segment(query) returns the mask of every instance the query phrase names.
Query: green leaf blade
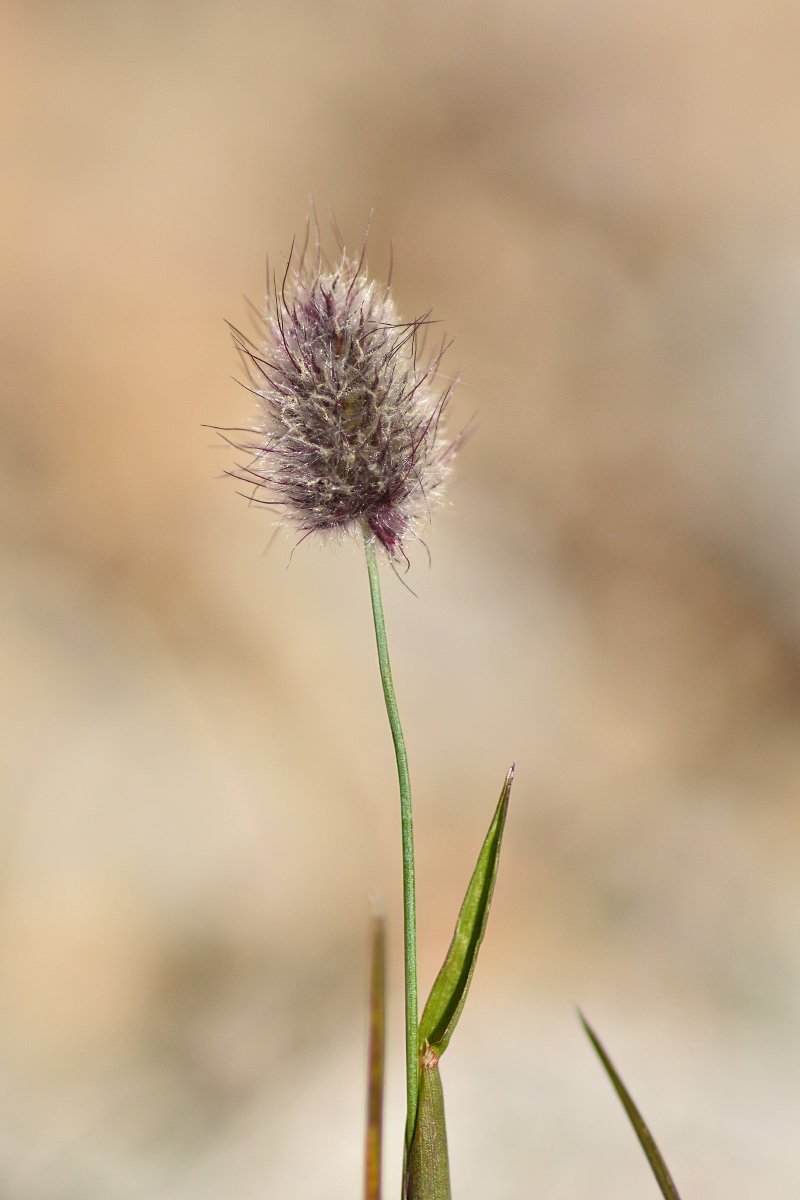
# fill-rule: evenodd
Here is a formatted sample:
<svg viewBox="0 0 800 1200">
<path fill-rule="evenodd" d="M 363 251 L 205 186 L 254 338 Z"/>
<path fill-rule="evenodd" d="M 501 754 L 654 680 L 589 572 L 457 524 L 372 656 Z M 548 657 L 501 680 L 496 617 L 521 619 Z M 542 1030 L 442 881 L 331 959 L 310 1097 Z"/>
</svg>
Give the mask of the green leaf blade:
<svg viewBox="0 0 800 1200">
<path fill-rule="evenodd" d="M 484 936 L 492 899 L 514 771 L 513 764 L 506 777 L 501 795 L 458 916 L 453 937 L 443 965 L 435 981 L 421 1018 L 419 1029 L 420 1051 L 424 1053 L 428 1046 L 434 1049 L 438 1058 L 444 1052 L 462 1011 L 471 982 L 479 949 Z"/>
<path fill-rule="evenodd" d="M 579 1009 L 578 1014 L 585 1031 L 603 1065 L 632 1125 L 665 1200 L 681 1200 L 664 1159 L 636 1105 L 599 1039 Z"/>
</svg>

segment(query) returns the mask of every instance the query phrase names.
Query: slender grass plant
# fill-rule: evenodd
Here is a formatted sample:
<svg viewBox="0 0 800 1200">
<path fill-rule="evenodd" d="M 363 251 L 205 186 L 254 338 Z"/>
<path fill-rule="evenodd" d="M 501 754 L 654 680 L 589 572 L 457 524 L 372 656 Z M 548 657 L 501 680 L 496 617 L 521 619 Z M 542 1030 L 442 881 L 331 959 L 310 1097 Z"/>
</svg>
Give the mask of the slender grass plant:
<svg viewBox="0 0 800 1200">
<path fill-rule="evenodd" d="M 381 680 L 398 773 L 403 881 L 406 1101 L 402 1193 L 405 1200 L 449 1200 L 451 1194 L 440 1063 L 462 1012 L 487 924 L 496 876 L 514 769 L 509 769 L 460 911 L 450 947 L 420 1017 L 418 1002 L 413 810 L 409 765 L 392 676 L 381 592 L 380 567 L 408 564 L 407 549 L 440 498 L 460 441 L 444 436 L 444 419 L 453 384 L 443 380 L 440 369 L 446 345 L 428 357 L 423 348 L 429 314 L 408 322 L 399 318 L 389 288 L 370 280 L 364 268 L 366 240 L 359 261 L 350 261 L 341 242 L 339 263 L 331 266 L 321 252 L 319 235 L 298 253 L 291 252 L 282 275 L 268 279 L 268 296 L 253 338 L 232 331 L 258 409 L 251 430 L 221 432 L 244 457 L 229 473 L 246 487 L 250 501 L 275 510 L 301 537 L 351 535 L 363 543 Z M 381 1192 L 382 1115 L 385 1009 L 385 942 L 382 918 L 373 921 L 365 1183 L 365 1200 L 379 1200 Z M 585 1026 L 627 1110 L 666 1197 L 678 1198 L 653 1141 L 589 1025 Z"/>
</svg>

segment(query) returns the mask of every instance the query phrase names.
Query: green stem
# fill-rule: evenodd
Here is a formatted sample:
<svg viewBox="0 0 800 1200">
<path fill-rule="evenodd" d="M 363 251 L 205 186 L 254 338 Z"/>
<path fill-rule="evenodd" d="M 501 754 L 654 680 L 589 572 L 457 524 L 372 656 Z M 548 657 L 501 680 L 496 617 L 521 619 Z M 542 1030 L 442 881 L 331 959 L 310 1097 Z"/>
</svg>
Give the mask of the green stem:
<svg viewBox="0 0 800 1200">
<path fill-rule="evenodd" d="M 416 1117 L 419 1085 L 416 917 L 414 855 L 411 785 L 405 745 L 392 678 L 388 649 L 375 544 L 372 535 L 365 531 L 364 539 L 379 662 L 385 702 L 394 745 L 400 789 L 403 873 L 405 975 L 405 1007 L 407 1106 L 406 1144 L 408 1148 Z"/>
</svg>

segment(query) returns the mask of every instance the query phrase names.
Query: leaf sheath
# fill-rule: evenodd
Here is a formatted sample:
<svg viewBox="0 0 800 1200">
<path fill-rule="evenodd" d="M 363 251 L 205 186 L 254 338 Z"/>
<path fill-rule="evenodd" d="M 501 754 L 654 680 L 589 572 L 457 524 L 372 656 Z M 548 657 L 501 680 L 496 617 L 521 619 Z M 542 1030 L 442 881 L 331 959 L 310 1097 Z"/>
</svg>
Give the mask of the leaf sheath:
<svg viewBox="0 0 800 1200">
<path fill-rule="evenodd" d="M 451 1190 L 443 1095 L 437 1055 L 430 1048 L 421 1056 L 419 1094 L 416 1125 L 409 1155 L 405 1195 L 407 1200 L 451 1200 Z"/>
</svg>

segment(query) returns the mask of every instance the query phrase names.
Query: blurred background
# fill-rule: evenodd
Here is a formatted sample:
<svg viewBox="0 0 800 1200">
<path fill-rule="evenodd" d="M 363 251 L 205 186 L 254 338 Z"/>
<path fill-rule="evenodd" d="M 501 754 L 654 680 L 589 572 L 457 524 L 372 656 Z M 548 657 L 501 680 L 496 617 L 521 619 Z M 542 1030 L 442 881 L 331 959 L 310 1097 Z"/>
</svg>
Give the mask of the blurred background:
<svg viewBox="0 0 800 1200">
<path fill-rule="evenodd" d="M 434 978 L 508 763 L 518 769 L 492 920 L 465 1017 L 444 1063 L 454 1192 L 461 1200 L 655 1196 L 655 1183 L 574 1015 L 581 1003 L 649 1119 L 684 1196 L 797 1198 L 800 1107 L 800 339 L 800 9 L 786 0 L 579 0 L 250 2 L 8 0 L 4 6 L 0 517 L 3 738 L 0 825 L 0 1195 L 6 1200 L 186 1200 L 356 1197 L 361 1187 L 368 895 L 384 896 L 393 933 L 387 1189 L 398 1186 L 403 1095 L 398 819 L 394 765 L 377 675 L 363 562 L 357 546 L 293 548 L 235 494 L 228 452 L 204 425 L 242 425 L 252 413 L 223 320 L 246 323 L 244 295 L 261 302 L 266 254 L 279 264 L 315 201 L 325 228 L 329 205 L 354 252 L 374 209 L 368 263 L 385 278 L 393 243 L 395 299 L 408 318 L 430 309 L 458 339 L 447 364 L 465 375 L 452 407 L 452 430 L 478 415 L 449 496 L 411 570 L 416 599 L 386 573 L 387 617 L 416 790 L 422 992 Z"/>
</svg>

